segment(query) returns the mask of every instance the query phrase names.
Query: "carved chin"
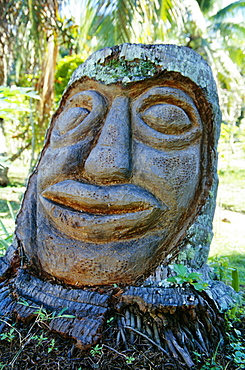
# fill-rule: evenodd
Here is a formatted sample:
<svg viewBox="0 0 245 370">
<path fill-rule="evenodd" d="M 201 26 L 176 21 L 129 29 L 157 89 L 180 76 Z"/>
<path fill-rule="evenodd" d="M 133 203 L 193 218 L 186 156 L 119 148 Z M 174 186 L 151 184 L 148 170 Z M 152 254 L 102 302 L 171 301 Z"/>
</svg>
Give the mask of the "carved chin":
<svg viewBox="0 0 245 370">
<path fill-rule="evenodd" d="M 152 194 L 140 187 L 131 184 L 108 186 L 99 186 L 77 182 L 72 180 L 67 180 L 51 186 L 42 192 L 40 196 L 40 200 L 46 212 L 54 224 L 56 228 L 71 238 L 88 242 L 107 242 L 134 237 L 134 235 L 141 236 L 145 231 L 154 228 L 160 217 L 168 208 L 159 202 Z"/>
</svg>

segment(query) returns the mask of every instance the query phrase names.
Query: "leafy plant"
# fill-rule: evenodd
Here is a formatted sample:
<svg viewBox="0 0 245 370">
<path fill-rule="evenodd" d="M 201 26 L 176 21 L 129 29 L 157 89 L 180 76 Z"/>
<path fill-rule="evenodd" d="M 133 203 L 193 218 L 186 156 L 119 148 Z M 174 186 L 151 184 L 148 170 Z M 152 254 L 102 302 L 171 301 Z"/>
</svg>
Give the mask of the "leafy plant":
<svg viewBox="0 0 245 370">
<path fill-rule="evenodd" d="M 100 346 L 98 343 L 95 347 L 90 350 L 90 352 L 93 357 L 96 356 L 100 356 L 102 354 L 102 350 L 103 346 Z"/>
<path fill-rule="evenodd" d="M 131 356 L 127 356 L 126 359 L 126 363 L 128 364 L 132 364 L 134 362 L 135 358 Z"/>
<path fill-rule="evenodd" d="M 212 358 L 211 360 L 200 368 L 200 370 L 225 370 L 222 365 L 217 364 Z"/>
<path fill-rule="evenodd" d="M 55 81 L 55 89 L 56 101 L 57 103 L 60 99 L 66 87 L 73 72 L 78 66 L 84 62 L 84 57 L 83 59 L 82 55 L 73 54 L 73 55 L 66 56 L 60 60 L 56 68 Z"/>
<path fill-rule="evenodd" d="M 18 303 L 27 307 L 35 309 L 36 310 L 32 313 L 35 315 L 37 315 L 37 317 L 36 321 L 43 322 L 50 321 L 54 319 L 61 318 L 75 318 L 75 315 L 65 314 L 64 313 L 68 308 L 66 307 L 62 309 L 59 313 L 56 313 L 54 310 L 53 312 L 49 312 L 42 306 L 30 305 L 29 302 L 28 302 L 23 299 L 21 299 Z"/>
<path fill-rule="evenodd" d="M 55 346 L 55 339 L 53 338 L 50 343 L 49 347 L 48 348 L 48 353 L 49 353 L 54 350 L 58 350 L 57 349 Z"/>
<path fill-rule="evenodd" d="M 5 226 L 1 219 L 0 220 L 0 229 L 2 229 L 2 235 L 0 235 L 0 257 L 3 253 L 4 255 L 5 250 L 8 248 L 12 241 L 13 237 L 13 233 L 8 231 Z"/>
<path fill-rule="evenodd" d="M 173 269 L 176 274 L 175 276 L 171 276 L 167 278 L 167 281 L 176 285 L 190 284 L 191 285 L 198 291 L 202 291 L 208 287 L 208 284 L 202 280 L 201 276 L 203 276 L 199 273 L 195 272 L 189 272 L 187 267 L 185 265 L 181 264 L 174 264 Z"/>
<path fill-rule="evenodd" d="M 229 258 L 223 256 L 219 257 L 215 256 L 210 258 L 209 261 L 210 266 L 212 267 L 214 271 L 218 276 L 220 281 L 222 281 L 227 284 L 231 285 L 235 291 L 239 292 L 239 273 L 237 268 L 234 268 L 229 266 L 230 262 Z"/>
<path fill-rule="evenodd" d="M 114 319 L 114 317 L 110 317 L 106 322 L 108 324 L 110 324 Z"/>
<path fill-rule="evenodd" d="M 39 335 L 33 335 L 31 339 L 35 341 L 37 341 L 37 346 L 41 345 L 44 341 L 48 340 L 48 337 L 45 337 L 42 333 L 39 337 Z"/>
<path fill-rule="evenodd" d="M 8 119 L 16 119 L 16 114 L 25 112 L 26 113 L 30 113 L 30 108 L 29 101 L 25 98 L 40 99 L 39 95 L 36 93 L 32 87 L 20 87 L 14 86 L 8 87 L 4 86 L 0 86 L 0 112 L 1 118 Z"/>
<path fill-rule="evenodd" d="M 8 247 L 11 243 L 13 238 L 13 232 L 9 232 L 5 226 L 2 220 L 0 218 L 0 228 L 2 231 L 2 235 L 0 235 L 0 257 L 2 253 L 3 254 Z M 7 200 L 7 204 L 9 211 L 9 212 L 13 220 L 15 220 L 15 217 L 13 207 L 12 207 L 10 202 L 8 201 Z"/>
<path fill-rule="evenodd" d="M 8 332 L 1 333 L 0 336 L 0 340 L 7 340 L 8 342 L 12 342 L 15 337 L 15 328 L 12 327 Z"/>
<path fill-rule="evenodd" d="M 234 334 L 227 334 L 229 338 L 230 342 L 231 353 L 226 357 L 231 360 L 238 366 L 237 369 L 244 369 L 245 367 L 245 340 L 242 335 L 240 331 L 236 329 L 234 329 Z"/>
</svg>

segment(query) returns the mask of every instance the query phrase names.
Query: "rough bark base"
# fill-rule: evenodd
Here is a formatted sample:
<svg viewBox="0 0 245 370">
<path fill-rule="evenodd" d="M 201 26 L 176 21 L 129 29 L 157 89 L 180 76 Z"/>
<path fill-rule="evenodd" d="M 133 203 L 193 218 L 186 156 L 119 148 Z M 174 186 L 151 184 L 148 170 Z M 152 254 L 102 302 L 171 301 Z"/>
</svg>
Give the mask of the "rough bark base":
<svg viewBox="0 0 245 370">
<path fill-rule="evenodd" d="M 47 322 L 50 329 L 76 340 L 76 346 L 80 348 L 85 349 L 95 344 L 101 339 L 103 343 L 109 337 L 116 347 L 124 346 L 126 350 L 129 344 L 140 348 L 144 342 L 161 351 L 164 357 L 190 368 L 194 366 L 193 353 L 197 352 L 208 357 L 214 352 L 219 342 L 223 340 L 224 319 L 213 300 L 205 293 L 199 293 L 189 287 L 129 287 L 122 289 L 117 287 L 109 289 L 102 288 L 92 289 L 73 289 L 41 280 L 31 275 L 24 270 L 19 269 L 17 277 L 11 281 L 2 282 L 0 286 L 0 312 L 2 317 L 7 317 L 15 315 L 17 319 L 23 322 L 27 322 L 39 315 L 42 310 L 49 313 Z M 1 324 L 0 331 L 4 328 Z"/>
</svg>

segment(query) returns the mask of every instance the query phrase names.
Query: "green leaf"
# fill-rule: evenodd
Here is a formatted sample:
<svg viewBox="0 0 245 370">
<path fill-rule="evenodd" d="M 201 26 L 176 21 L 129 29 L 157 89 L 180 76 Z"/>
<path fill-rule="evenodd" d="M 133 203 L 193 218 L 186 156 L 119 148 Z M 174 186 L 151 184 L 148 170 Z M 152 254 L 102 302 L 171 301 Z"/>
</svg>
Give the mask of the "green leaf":
<svg viewBox="0 0 245 370">
<path fill-rule="evenodd" d="M 194 280 L 200 280 L 201 276 L 201 274 L 196 272 L 193 272 L 188 274 L 188 278 Z"/>
<path fill-rule="evenodd" d="M 10 235 L 6 228 L 1 219 L 0 220 L 0 227 L 1 227 L 3 231 L 6 236 L 6 237 L 10 237 L 8 236 Z"/>
<path fill-rule="evenodd" d="M 29 308 L 30 304 L 28 302 L 23 299 L 22 299 L 16 303 L 26 306 L 28 306 Z"/>
<path fill-rule="evenodd" d="M 10 201 L 7 201 L 7 206 L 8 204 L 9 211 L 13 220 L 15 221 L 15 217 L 12 205 L 11 205 Z"/>
<path fill-rule="evenodd" d="M 202 291 L 209 286 L 208 285 L 207 283 L 203 283 L 199 282 L 200 283 L 192 283 L 193 286 L 196 290 L 201 292 Z"/>
<path fill-rule="evenodd" d="M 181 264 L 175 264 L 174 266 L 174 270 L 178 275 L 185 276 L 187 272 L 187 267 L 185 265 Z"/>
<path fill-rule="evenodd" d="M 177 277 L 171 276 L 167 278 L 167 280 L 168 282 L 177 283 L 176 278 Z"/>
<path fill-rule="evenodd" d="M 9 245 L 4 239 L 3 240 L 1 236 L 0 238 L 0 243 L 6 250 L 9 246 Z"/>
<path fill-rule="evenodd" d="M 58 316 L 62 316 L 64 312 L 68 309 L 68 307 L 64 307 L 58 314 Z"/>
</svg>

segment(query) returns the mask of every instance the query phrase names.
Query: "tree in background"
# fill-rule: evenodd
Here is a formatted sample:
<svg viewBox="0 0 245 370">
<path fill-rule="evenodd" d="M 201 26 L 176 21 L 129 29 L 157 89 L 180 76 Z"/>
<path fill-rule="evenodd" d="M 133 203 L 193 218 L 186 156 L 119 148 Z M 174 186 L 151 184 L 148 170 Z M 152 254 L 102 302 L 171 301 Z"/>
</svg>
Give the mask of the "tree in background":
<svg viewBox="0 0 245 370">
<path fill-rule="evenodd" d="M 0 66 L 3 66 L 0 84 L 5 85 L 7 81 L 11 84 L 31 87 L 37 91 L 40 97 L 39 100 L 30 99 L 29 122 L 27 139 L 32 143 L 32 149 L 31 168 L 36 163 L 35 152 L 40 148 L 39 144 L 42 145 L 47 125 L 53 110 L 55 73 L 59 48 L 64 43 L 69 44 L 69 38 L 70 22 L 65 22 L 60 18 L 58 8 L 59 5 L 57 0 L 11 0 L 9 1 L 1 0 L 1 4 L 3 11 L 0 17 L 1 42 L 0 47 L 2 51 L 6 50 L 9 52 L 1 53 L 0 62 Z M 18 129 L 21 136 L 26 130 L 20 121 Z"/>
<path fill-rule="evenodd" d="M 58 5 L 56 0 L 41 1 L 33 0 L 15 1 L 11 0 L 9 1 L 1 0 L 3 3 L 3 12 L 0 19 L 0 24 L 3 42 L 1 47 L 9 50 L 4 54 L 2 63 L 6 66 L 1 84 L 5 84 L 8 79 L 8 84 L 15 84 L 32 87 L 37 90 L 41 97 L 38 104 L 34 104 L 31 98 L 30 103 L 33 106 L 28 113 L 30 116 L 30 124 L 28 130 L 29 133 L 27 141 L 32 139 L 32 156 L 35 151 L 36 141 L 36 132 L 40 131 L 39 137 L 42 141 L 44 133 L 44 123 L 46 116 L 49 116 L 52 105 L 54 78 L 54 71 L 56 63 L 57 51 L 57 45 L 55 41 L 57 25 L 57 9 Z M 21 136 L 26 131 L 21 122 L 18 128 Z M 32 111 L 38 112 L 35 117 L 31 116 Z"/>
</svg>

